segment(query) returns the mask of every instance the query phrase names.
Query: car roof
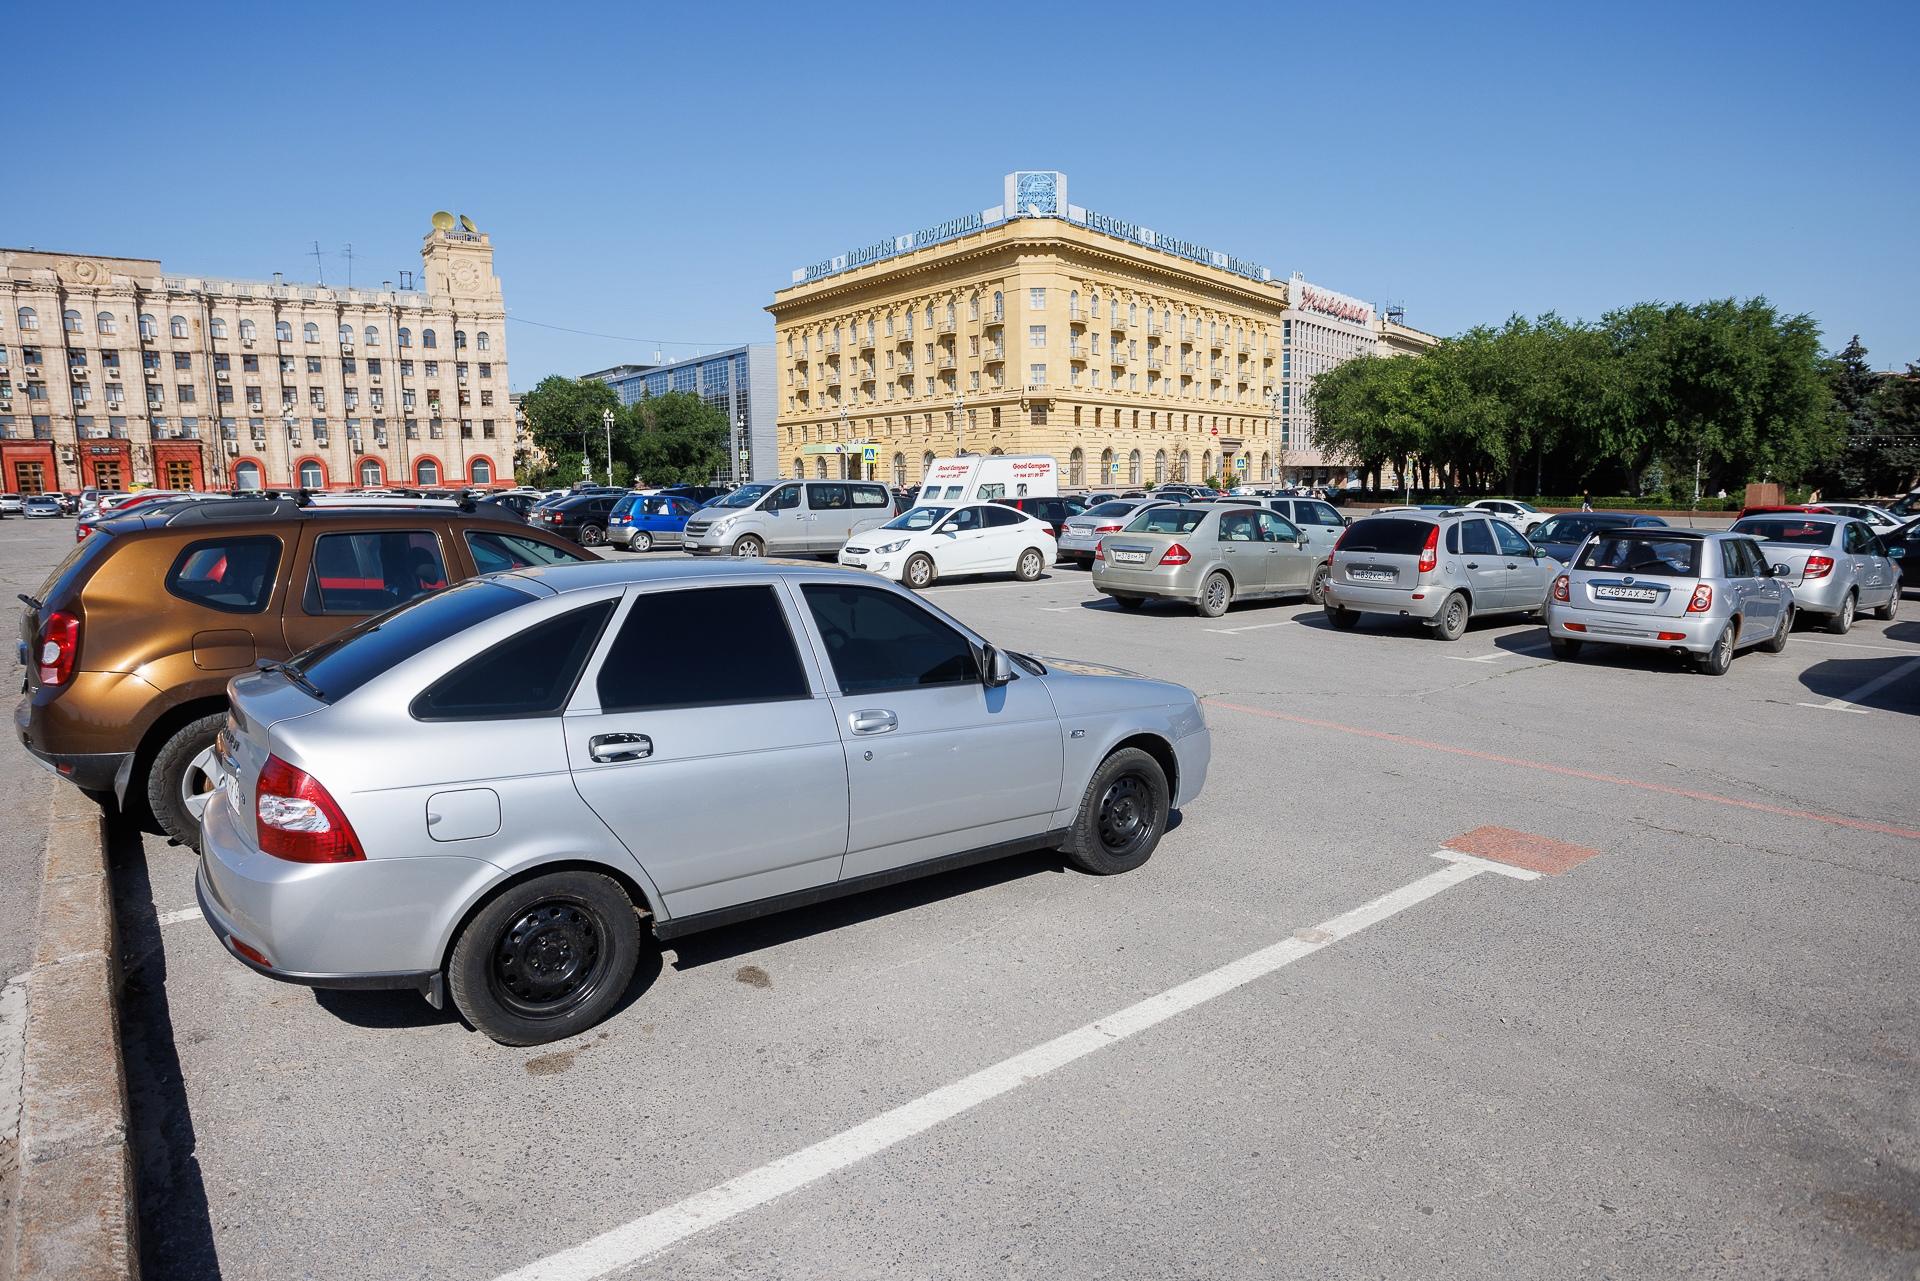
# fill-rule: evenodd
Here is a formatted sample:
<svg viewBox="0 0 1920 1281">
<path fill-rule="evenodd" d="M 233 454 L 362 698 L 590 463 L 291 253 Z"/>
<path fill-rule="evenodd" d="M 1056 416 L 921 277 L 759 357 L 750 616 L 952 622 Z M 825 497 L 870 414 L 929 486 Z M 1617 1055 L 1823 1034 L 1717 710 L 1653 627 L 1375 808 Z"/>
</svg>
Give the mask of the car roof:
<svg viewBox="0 0 1920 1281">
<path fill-rule="evenodd" d="M 873 585 L 884 582 L 868 571 L 852 570 L 829 564 L 769 558 L 738 560 L 728 558 L 712 560 L 639 560 L 629 559 L 528 567 L 502 575 L 541 585 L 556 594 L 619 585 L 757 577 L 772 571 L 788 577 L 811 581 L 836 581 Z"/>
</svg>

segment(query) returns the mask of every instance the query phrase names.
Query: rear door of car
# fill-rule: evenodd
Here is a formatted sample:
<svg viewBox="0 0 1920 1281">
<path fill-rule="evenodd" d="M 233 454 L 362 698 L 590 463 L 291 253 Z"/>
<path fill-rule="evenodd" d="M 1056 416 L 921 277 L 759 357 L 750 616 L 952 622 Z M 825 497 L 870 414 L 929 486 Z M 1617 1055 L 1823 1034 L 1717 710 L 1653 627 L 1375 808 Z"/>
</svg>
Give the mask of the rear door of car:
<svg viewBox="0 0 1920 1281">
<path fill-rule="evenodd" d="M 1215 523 L 1215 552 L 1234 583 L 1234 594 L 1245 596 L 1266 591 L 1279 567 L 1270 563 L 1272 548 L 1262 538 L 1260 518 L 1264 513 L 1254 507 L 1235 507 L 1221 511 Z"/>
<path fill-rule="evenodd" d="M 1310 585 L 1312 575 L 1323 554 L 1309 541 L 1304 548 L 1300 546 L 1306 535 L 1303 528 L 1267 510 L 1255 512 L 1268 562 L 1268 589 L 1276 591 L 1306 591 Z"/>
<path fill-rule="evenodd" d="M 423 520 L 418 523 L 368 528 L 317 519 L 302 522 L 300 538 L 283 604 L 281 628 L 289 653 L 298 653 L 369 616 L 445 586 L 454 578 L 469 575 L 464 551 L 451 547 L 437 521 Z"/>
<path fill-rule="evenodd" d="M 1508 558 L 1499 552 L 1491 526 L 1497 522 L 1484 517 L 1459 520 L 1445 534 L 1446 549 L 1453 557 L 1472 593 L 1474 610 L 1484 612 L 1508 608 L 1516 594 L 1510 583 L 1511 574 L 1507 568 Z"/>
<path fill-rule="evenodd" d="M 850 486 L 848 482 L 809 482 L 805 485 L 807 514 L 804 550 L 816 553 L 837 552 L 851 534 L 853 519 Z"/>
<path fill-rule="evenodd" d="M 1540 556 L 1516 527 L 1503 520 L 1490 522 L 1498 551 L 1504 558 L 1508 607 L 1529 609 L 1544 605 L 1553 578 L 1557 575 L 1558 567 L 1547 558 Z"/>
<path fill-rule="evenodd" d="M 1848 522 L 1843 535 L 1843 546 L 1857 568 L 1861 607 L 1876 606 L 1884 602 L 1889 590 L 1891 579 L 1891 563 L 1869 526 L 1857 520 Z"/>
<path fill-rule="evenodd" d="M 1293 500 L 1292 522 L 1307 539 L 1312 550 L 1320 560 L 1326 559 L 1345 528 L 1344 522 L 1336 510 L 1324 502 L 1310 499 Z"/>
</svg>

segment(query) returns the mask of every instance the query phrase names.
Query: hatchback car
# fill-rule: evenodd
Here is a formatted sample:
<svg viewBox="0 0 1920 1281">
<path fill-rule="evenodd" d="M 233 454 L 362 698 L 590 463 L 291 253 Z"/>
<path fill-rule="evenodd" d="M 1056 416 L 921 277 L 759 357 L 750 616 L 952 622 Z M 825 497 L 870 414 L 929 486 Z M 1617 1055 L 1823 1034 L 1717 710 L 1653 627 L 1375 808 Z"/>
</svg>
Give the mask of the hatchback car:
<svg viewBox="0 0 1920 1281">
<path fill-rule="evenodd" d="M 1410 509 L 1391 514 L 1363 517 L 1347 527 L 1335 547 L 1324 597 L 1327 620 L 1341 630 L 1353 628 L 1363 613 L 1420 621 L 1442 640 L 1458 640 L 1473 616 L 1541 612 L 1560 565 L 1527 541 L 1510 523 L 1477 511 Z"/>
<path fill-rule="evenodd" d="M 1183 600 L 1211 619 L 1224 615 L 1234 600 L 1309 594 L 1318 558 L 1301 530 L 1271 511 L 1245 503 L 1211 503 L 1204 505 L 1156 505 L 1140 511 L 1121 532 L 1103 535 L 1093 567 L 1093 586 L 1125 609 L 1138 609 L 1154 598 Z"/>
<path fill-rule="evenodd" d="M 1601 529 L 1624 528 L 1665 528 L 1667 523 L 1658 516 L 1640 513 L 1594 511 L 1556 514 L 1534 526 L 1528 536 L 1532 543 L 1562 565 L 1570 563 L 1581 545 L 1590 536 Z"/>
<path fill-rule="evenodd" d="M 23 514 L 25 499 L 21 493 L 0 493 L 0 516 Z"/>
<path fill-rule="evenodd" d="M 226 681 L 260 662 L 287 658 L 382 610 L 460 579 L 519 566 L 585 559 L 568 545 L 517 523 L 467 514 L 450 505 L 300 506 L 297 501 L 236 498 L 216 502 L 158 501 L 102 523 L 52 574 L 21 612 L 18 653 L 26 676 L 15 714 L 16 733 L 28 751 L 54 772 L 189 845 L 198 840 L 198 816 L 211 785 L 205 768 L 224 713 Z"/>
<path fill-rule="evenodd" d="M 1176 809 L 1200 795 L 1211 746 L 1198 699 L 1185 688 L 1104 668 L 1010 654 L 897 586 L 835 568 L 759 562 L 618 562 L 514 572 L 463 585 L 380 617 L 282 666 L 235 680 L 217 755 L 221 786 L 206 810 L 197 892 L 208 925 L 236 959 L 272 978 L 313 986 L 415 988 L 504 1044 L 534 1044 L 572 1035 L 608 1016 L 625 996 L 645 932 L 662 939 L 1027 850 L 1056 850 L 1089 873 L 1123 873 L 1148 861 Z"/>
<path fill-rule="evenodd" d="M 851 537 L 837 554 L 840 565 L 869 570 L 919 590 L 942 577 L 975 574 L 1010 574 L 1024 582 L 1035 581 L 1055 559 L 1056 545 L 1050 526 L 1038 518 L 996 502 L 954 505 L 920 504 L 883 525 Z"/>
<path fill-rule="evenodd" d="M 1759 645 L 1774 654 L 1784 649 L 1794 621 L 1794 596 L 1768 564 L 1759 540 L 1742 533 L 1663 529 L 1610 529 L 1586 541 L 1574 563 L 1554 580 L 1547 613 L 1552 652 L 1563 660 L 1577 657 L 1586 643 L 1599 643 L 1660 649 L 1692 657 L 1702 672 L 1724 675 L 1738 649 Z"/>
<path fill-rule="evenodd" d="M 1877 619 L 1894 619 L 1902 596 L 1900 583 L 1904 552 L 1897 558 L 1865 522 L 1839 516 L 1782 514 L 1744 517 L 1731 530 L 1762 540 L 1763 552 L 1777 576 L 1791 588 L 1796 610 L 1820 617 L 1829 633 L 1848 633 L 1858 611 L 1871 609 Z"/>
<path fill-rule="evenodd" d="M 699 509 L 699 503 L 692 498 L 662 494 L 629 494 L 618 501 L 611 513 L 606 539 L 610 545 L 631 551 L 646 552 L 657 546 L 676 547 L 680 545 L 687 520 Z"/>
</svg>

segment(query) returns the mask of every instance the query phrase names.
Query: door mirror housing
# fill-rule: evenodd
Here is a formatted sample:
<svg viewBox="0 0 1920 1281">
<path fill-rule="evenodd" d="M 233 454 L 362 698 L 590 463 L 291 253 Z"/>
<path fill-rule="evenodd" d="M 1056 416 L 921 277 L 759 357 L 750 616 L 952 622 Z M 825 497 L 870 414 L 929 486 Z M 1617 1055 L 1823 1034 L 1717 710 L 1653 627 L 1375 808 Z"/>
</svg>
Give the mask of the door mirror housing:
<svg viewBox="0 0 1920 1281">
<path fill-rule="evenodd" d="M 995 646 L 987 645 L 982 656 L 983 684 L 989 688 L 997 688 L 1009 684 L 1016 676 L 1010 659 Z"/>
<path fill-rule="evenodd" d="M 1889 559 L 1896 560 L 1903 560 L 1906 556 L 1906 549 L 1904 545 L 1897 544 L 1888 548 L 1886 553 Z"/>
</svg>

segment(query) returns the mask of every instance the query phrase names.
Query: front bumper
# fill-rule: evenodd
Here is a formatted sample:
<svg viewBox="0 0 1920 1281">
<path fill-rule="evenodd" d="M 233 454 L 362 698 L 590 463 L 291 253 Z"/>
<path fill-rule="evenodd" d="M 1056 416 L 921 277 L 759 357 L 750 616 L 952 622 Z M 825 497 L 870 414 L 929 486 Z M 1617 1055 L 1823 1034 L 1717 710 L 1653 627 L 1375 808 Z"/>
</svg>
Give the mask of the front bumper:
<svg viewBox="0 0 1920 1281">
<path fill-rule="evenodd" d="M 871 551 L 859 554 L 842 549 L 837 558 L 837 563 L 844 567 L 866 570 L 896 581 L 902 581 L 905 561 L 911 552 L 900 552 L 883 554 Z"/>
<path fill-rule="evenodd" d="M 1704 654 L 1710 650 L 1729 620 L 1718 613 L 1688 615 L 1680 618 L 1609 611 L 1549 602 L 1547 621 L 1550 636 L 1562 639 Z"/>
<path fill-rule="evenodd" d="M 698 534 L 688 531 L 683 531 L 682 542 L 682 549 L 693 554 L 718 554 L 730 550 L 730 545 L 710 529 Z"/>
</svg>

